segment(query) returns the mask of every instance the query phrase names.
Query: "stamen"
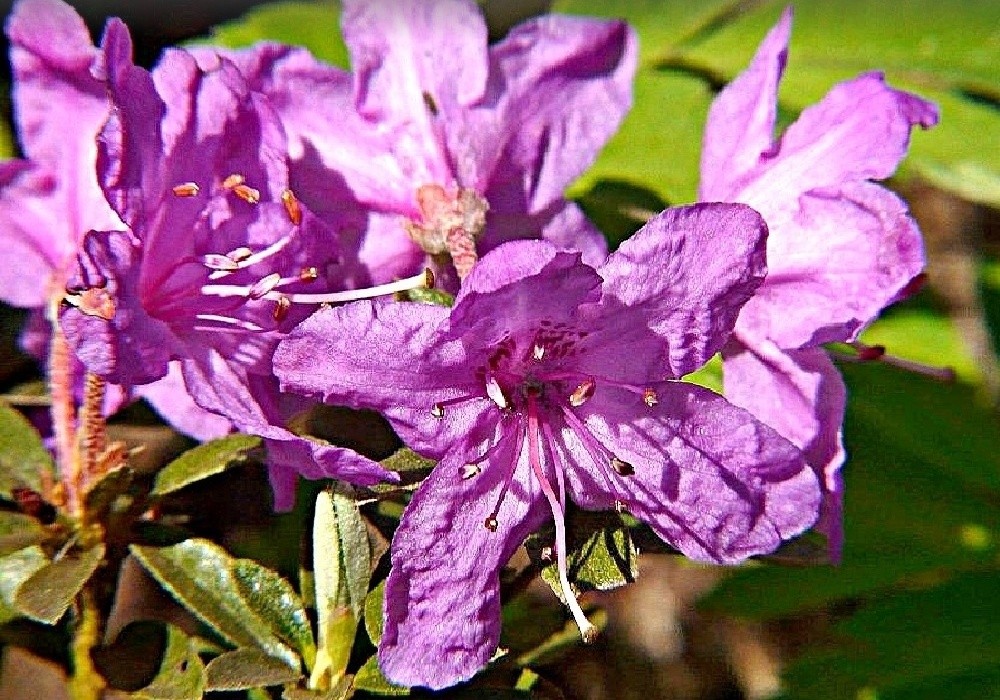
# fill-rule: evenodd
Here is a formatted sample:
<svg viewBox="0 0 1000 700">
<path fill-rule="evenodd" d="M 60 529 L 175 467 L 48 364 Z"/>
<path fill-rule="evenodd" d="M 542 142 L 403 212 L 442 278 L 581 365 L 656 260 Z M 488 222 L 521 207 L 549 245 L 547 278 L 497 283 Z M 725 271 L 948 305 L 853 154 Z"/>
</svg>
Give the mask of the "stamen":
<svg viewBox="0 0 1000 700">
<path fill-rule="evenodd" d="M 422 273 L 394 282 L 363 289 L 329 293 L 294 293 L 286 295 L 292 303 L 336 303 L 371 298 L 384 295 L 389 295 L 413 289 L 428 289 L 432 287 L 434 282 L 434 275 L 428 268 Z M 264 298 L 273 298 L 270 294 Z"/>
<path fill-rule="evenodd" d="M 646 405 L 651 408 L 655 406 L 659 403 L 657 395 L 654 389 L 647 387 L 643 389 L 643 400 Z"/>
<path fill-rule="evenodd" d="M 222 278 L 237 270 L 248 268 L 276 254 L 282 250 L 293 240 L 290 236 L 284 236 L 265 248 L 255 253 L 244 247 L 238 248 L 226 255 L 210 254 L 202 257 L 201 262 L 207 267 L 216 271 L 208 277 L 213 280 Z"/>
<path fill-rule="evenodd" d="M 175 186 L 171 189 L 173 194 L 178 197 L 194 197 L 198 195 L 200 191 L 198 184 L 194 182 L 187 182 Z"/>
<path fill-rule="evenodd" d="M 444 406 L 440 403 L 435 403 L 431 409 L 431 413 L 433 417 L 439 420 L 443 420 L 445 413 Z"/>
<path fill-rule="evenodd" d="M 554 552 L 552 546 L 543 546 L 540 552 L 540 557 L 543 561 L 547 561 L 551 562 L 553 558 Z"/>
<path fill-rule="evenodd" d="M 499 511 L 508 491 L 519 462 L 524 440 L 524 430 L 522 430 L 520 425 L 515 426 L 516 436 L 513 442 L 512 450 L 508 452 L 507 459 L 511 466 L 507 474 L 497 498 L 493 509 L 485 522 L 488 529 L 490 529 L 490 523 L 497 523 Z M 506 446 L 509 445 L 511 440 L 502 440 L 487 451 L 487 455 L 500 445 Z M 495 528 L 490 530 L 495 531 Z"/>
<path fill-rule="evenodd" d="M 281 194 L 281 200 L 289 219 L 293 225 L 299 225 L 302 220 L 302 211 L 298 200 L 294 194 L 290 189 L 285 189 Z"/>
<path fill-rule="evenodd" d="M 278 299 L 272 312 L 272 317 L 275 321 L 281 323 L 287 316 L 292 303 L 287 297 L 283 296 Z"/>
<path fill-rule="evenodd" d="M 249 288 L 248 295 L 250 299 L 259 300 L 279 286 L 282 281 L 281 275 L 277 273 L 273 273 L 264 277 Z"/>
<path fill-rule="evenodd" d="M 431 115 L 435 117 L 438 115 L 439 111 L 437 104 L 432 95 L 429 92 L 425 91 L 421 93 L 423 101 L 426 108 Z"/>
<path fill-rule="evenodd" d="M 316 267 L 311 266 L 303 268 L 300 271 L 298 277 L 300 282 L 311 282 L 318 279 L 319 273 Z"/>
<path fill-rule="evenodd" d="M 869 345 L 856 341 L 848 344 L 858 353 L 854 361 L 879 361 L 913 373 L 929 377 L 940 381 L 950 383 L 956 381 L 956 371 L 950 367 L 938 367 L 888 354 L 883 346 L 877 345 Z M 843 359 L 853 359 L 837 354 Z"/>
<path fill-rule="evenodd" d="M 545 347 L 539 344 L 535 344 L 533 348 L 533 359 L 536 361 L 540 361 L 544 358 L 545 352 Z"/>
<path fill-rule="evenodd" d="M 628 508 L 624 501 L 616 499 L 614 503 L 614 507 L 617 513 L 628 513 Z"/>
<path fill-rule="evenodd" d="M 461 476 L 462 480 L 468 480 L 480 474 L 482 470 L 478 464 L 470 463 L 471 464 L 466 464 L 462 467 Z"/>
<path fill-rule="evenodd" d="M 539 446 L 540 439 L 539 420 L 536 399 L 529 394 L 527 398 L 528 406 L 527 424 L 529 463 L 550 506 L 554 521 L 556 533 L 556 542 L 557 568 L 564 598 L 579 628 L 585 643 L 590 643 L 596 639 L 597 631 L 584 614 L 574 591 L 569 583 L 566 557 L 567 543 L 565 525 L 564 504 L 555 494 L 543 471 Z M 559 473 L 558 466 L 554 465 Z"/>
<path fill-rule="evenodd" d="M 496 532 L 498 528 L 499 523 L 496 517 L 491 515 L 484 520 L 484 526 L 491 532 Z"/>
<path fill-rule="evenodd" d="M 589 379 L 577 386 L 570 396 L 569 401 L 570 406 L 575 408 L 581 406 L 594 395 L 596 387 L 596 381 Z"/>
<path fill-rule="evenodd" d="M 260 191 L 244 184 L 238 184 L 232 188 L 233 193 L 241 199 L 250 204 L 257 204 L 260 200 Z"/>
<path fill-rule="evenodd" d="M 634 475 L 635 471 L 633 465 L 623 460 L 616 456 L 612 456 L 610 463 L 613 469 L 621 476 L 629 476 Z"/>
<path fill-rule="evenodd" d="M 254 332 L 261 332 L 265 330 L 260 326 L 251 322 L 213 314 L 200 314 L 195 317 L 199 320 L 211 323 L 218 323 L 228 327 L 232 330 L 242 330 Z M 210 326 L 196 326 L 195 330 L 220 330 L 220 329 Z"/>
<path fill-rule="evenodd" d="M 486 392 L 490 399 L 502 410 L 509 408 L 509 402 L 502 388 L 492 375 L 486 380 Z"/>
<path fill-rule="evenodd" d="M 244 176 L 237 174 L 231 174 L 224 179 L 222 183 L 222 187 L 227 190 L 231 190 L 237 186 L 243 184 L 245 180 Z"/>
</svg>

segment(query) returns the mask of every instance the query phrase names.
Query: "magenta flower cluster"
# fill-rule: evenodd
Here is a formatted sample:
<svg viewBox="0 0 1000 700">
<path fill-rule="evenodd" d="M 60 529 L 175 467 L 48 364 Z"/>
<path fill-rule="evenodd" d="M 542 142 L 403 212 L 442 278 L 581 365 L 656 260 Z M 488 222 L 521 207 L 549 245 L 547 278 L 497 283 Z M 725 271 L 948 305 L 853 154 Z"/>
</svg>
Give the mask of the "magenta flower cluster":
<svg viewBox="0 0 1000 700">
<path fill-rule="evenodd" d="M 693 560 L 730 564 L 768 552 L 815 525 L 827 536 L 834 559 L 840 551 L 843 383 L 822 344 L 850 341 L 910 284 L 924 266 L 920 235 L 901 200 L 874 181 L 889 177 L 905 154 L 912 127 L 935 124 L 935 107 L 869 73 L 838 85 L 776 138 L 777 87 L 786 61 L 791 12 L 768 34 L 748 69 L 719 94 L 708 115 L 698 204 L 665 210 L 609 255 L 604 237 L 563 192 L 589 165 L 630 108 L 637 39 L 625 23 L 549 14 L 524 22 L 493 45 L 473 0 L 344 0 L 342 27 L 353 70 L 327 66 L 302 49 L 267 43 L 242 52 L 213 48 L 169 49 L 151 72 L 134 64 L 128 29 L 113 19 L 95 48 L 79 16 L 60 0 L 19 0 L 6 26 L 12 47 L 15 111 L 24 158 L 0 164 L 0 297 L 35 312 L 25 343 L 40 353 L 49 332 L 63 333 L 83 367 L 119 387 L 122 400 L 144 396 L 177 428 L 203 440 L 236 429 L 264 436 L 277 508 L 291 507 L 297 475 L 367 485 L 399 477 L 354 450 L 299 436 L 288 421 L 318 401 L 381 412 L 408 447 L 439 462 L 407 506 L 392 544 L 379 663 L 393 682 L 439 688 L 470 678 L 495 655 L 500 633 L 499 572 L 526 537 L 548 523 L 556 525 L 553 551 L 568 604 L 585 638 L 594 633 L 567 580 L 566 506 L 628 512 Z M 725 370 L 724 396 L 682 380 L 720 352 Z M 451 307 L 393 299 L 432 280 L 455 296 Z"/>
</svg>

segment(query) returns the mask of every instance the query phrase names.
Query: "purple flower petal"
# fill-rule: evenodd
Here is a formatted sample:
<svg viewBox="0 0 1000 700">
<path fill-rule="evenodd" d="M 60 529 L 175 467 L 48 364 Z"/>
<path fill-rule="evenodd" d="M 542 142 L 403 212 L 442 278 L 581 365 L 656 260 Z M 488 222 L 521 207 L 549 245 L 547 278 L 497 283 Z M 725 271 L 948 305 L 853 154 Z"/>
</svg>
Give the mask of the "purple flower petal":
<svg viewBox="0 0 1000 700">
<path fill-rule="evenodd" d="M 499 572 L 525 537 L 542 524 L 548 515 L 536 486 L 527 483 L 509 491 L 498 514 L 498 530 L 492 531 L 483 526 L 504 487 L 505 473 L 500 469 L 488 470 L 475 479 L 461 479 L 461 457 L 457 453 L 444 459 L 415 493 L 394 536 L 391 550 L 392 566 L 385 589 L 385 627 L 378 655 L 380 666 L 388 679 L 399 684 L 442 688 L 470 678 L 492 658 L 497 648 L 500 632 Z"/>
<path fill-rule="evenodd" d="M 819 479 L 823 490 L 823 501 L 817 529 L 827 536 L 832 559 L 839 562 L 842 545 L 842 482 L 840 470 L 845 458 L 841 435 L 841 431 L 846 401 L 846 389 L 838 371 L 824 351 L 818 348 L 783 351 L 767 341 L 755 340 L 746 346 L 734 337 L 723 352 L 726 395 L 733 403 L 750 411 L 753 415 L 774 428 L 802 450 Z"/>
<path fill-rule="evenodd" d="M 608 294 L 630 308 L 670 344 L 669 377 L 680 377 L 700 367 L 722 347 L 742 307 L 762 282 L 765 272 L 764 248 L 767 229 L 759 215 L 749 207 L 723 204 L 702 204 L 667 210 L 654 217 L 616 251 L 598 271 L 605 280 Z"/>
<path fill-rule="evenodd" d="M 201 441 L 207 441 L 221 437 L 232 431 L 232 425 L 228 419 L 200 407 L 192 399 L 183 380 L 180 366 L 176 361 L 170 363 L 167 374 L 162 378 L 154 382 L 136 387 L 135 394 L 147 400 L 157 412 L 172 426 L 181 432 Z"/>
<path fill-rule="evenodd" d="M 612 395 L 611 391 L 595 395 L 581 417 L 598 441 L 616 446 L 614 455 L 634 467 L 634 475 L 620 476 L 606 463 L 597 463 L 588 456 L 576 459 L 577 468 L 567 470 L 568 482 L 575 501 L 585 508 L 608 509 L 620 500 L 634 516 L 650 524 L 659 535 L 693 559 L 733 564 L 750 556 L 773 551 L 782 541 L 802 532 L 814 524 L 820 496 L 816 478 L 798 451 L 784 438 L 746 412 L 706 389 L 682 383 L 667 383 L 657 388 L 658 404 L 651 408 L 638 399 Z M 568 446 L 574 456 L 587 454 L 581 443 Z"/>
</svg>

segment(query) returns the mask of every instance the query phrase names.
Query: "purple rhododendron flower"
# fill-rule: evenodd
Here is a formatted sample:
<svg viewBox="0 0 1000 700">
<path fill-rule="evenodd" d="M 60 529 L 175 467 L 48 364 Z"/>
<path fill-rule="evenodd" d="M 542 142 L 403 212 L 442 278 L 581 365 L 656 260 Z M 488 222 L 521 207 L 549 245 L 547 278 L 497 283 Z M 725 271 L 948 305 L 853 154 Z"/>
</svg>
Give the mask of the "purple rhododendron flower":
<svg viewBox="0 0 1000 700">
<path fill-rule="evenodd" d="M 776 140 L 774 135 L 778 85 L 785 67 L 792 16 L 790 8 L 766 37 L 748 69 L 721 92 L 711 107 L 705 132 L 701 168 L 700 200 L 748 203 L 765 217 L 770 233 L 767 244 L 768 277 L 742 311 L 731 339 L 723 351 L 725 394 L 801 447 L 821 478 L 826 493 L 819 528 L 827 535 L 833 559 L 839 559 L 842 544 L 840 468 L 845 458 L 840 435 L 846 393 L 841 377 L 820 344 L 835 341 L 850 341 L 906 288 L 925 265 L 920 233 L 898 196 L 871 181 L 890 177 L 906 153 L 913 126 L 931 127 L 939 118 L 935 106 L 911 94 L 888 87 L 880 73 L 868 73 L 835 86 L 818 104 L 810 107 Z"/>
<path fill-rule="evenodd" d="M 335 301 L 345 297 L 310 290 L 336 279 L 342 254 L 333 235 L 288 189 L 285 138 L 278 118 L 261 95 L 252 93 L 237 68 L 222 58 L 206 69 L 183 50 L 168 50 L 152 74 L 132 64 L 132 43 L 124 25 L 113 19 L 106 32 L 101 63 L 114 109 L 99 138 L 99 169 L 106 196 L 129 229 L 125 231 L 93 231 L 86 237 L 60 321 L 72 346 L 90 370 L 114 382 L 131 387 L 169 377 L 172 363 L 179 363 L 185 386 L 200 406 L 226 417 L 239 429 L 266 437 L 277 507 L 290 507 L 296 471 L 311 478 L 332 477 L 368 484 L 396 476 L 353 451 L 302 439 L 286 429 L 287 420 L 307 407 L 305 400 L 280 395 L 270 367 L 271 353 L 280 334 L 307 314 L 295 302 Z"/>
<path fill-rule="evenodd" d="M 773 430 L 713 392 L 675 379 L 696 369 L 723 346 L 741 308 L 763 279 L 766 226 L 756 212 L 742 205 L 702 204 L 659 214 L 597 269 L 544 241 L 511 241 L 483 257 L 465 280 L 452 309 L 422 304 L 361 302 L 316 312 L 280 343 L 273 362 L 284 389 L 320 395 L 331 402 L 381 410 L 409 446 L 440 461 L 410 502 L 392 542 L 392 566 L 385 592 L 385 629 L 378 660 L 390 681 L 439 688 L 469 678 L 489 661 L 498 646 L 500 621 L 499 572 L 526 536 L 554 518 L 557 565 L 566 599 L 586 639 L 594 633 L 567 582 L 564 511 L 569 498 L 585 509 L 624 509 L 648 524 L 667 542 L 694 559 L 730 564 L 773 549 L 815 523 L 820 497 L 817 479 L 794 447 Z"/>
<path fill-rule="evenodd" d="M 543 238 L 563 247 L 584 251 L 584 260 L 596 265 L 606 256 L 606 242 L 576 205 L 563 199 L 564 189 L 587 168 L 631 106 L 631 83 L 636 63 L 636 39 L 625 23 L 546 14 L 519 25 L 497 44 L 488 47 L 486 23 L 473 0 L 346 0 L 342 27 L 354 74 L 320 63 L 304 50 L 269 44 L 233 56 L 257 88 L 274 99 L 290 137 L 293 188 L 321 216 L 358 202 L 370 212 L 360 243 L 360 254 L 377 283 L 415 273 L 431 260 L 453 259 L 462 277 L 478 255 L 510 239 Z M 441 280 L 448 278 L 450 266 L 443 266 Z"/>
<path fill-rule="evenodd" d="M 111 109 L 104 82 L 92 72 L 99 55 L 81 18 L 70 6 L 58 0 L 19 0 L 5 25 L 11 45 L 15 115 L 24 158 L 0 163 L 0 225 L 5 233 L 0 240 L 0 294 L 5 301 L 35 311 L 23 337 L 26 348 L 40 358 L 45 357 L 51 333 L 51 307 L 65 296 L 65 286 L 85 235 L 92 230 L 123 230 L 125 226 L 105 198 L 96 177 L 97 137 Z M 229 421 L 198 408 L 176 380 L 176 366 L 168 377 L 138 390 L 177 428 L 202 439 L 227 433 Z M 116 409 L 127 396 L 115 386 L 104 403 L 108 413 Z M 74 374 L 79 384 L 84 370 L 78 366 Z"/>
</svg>

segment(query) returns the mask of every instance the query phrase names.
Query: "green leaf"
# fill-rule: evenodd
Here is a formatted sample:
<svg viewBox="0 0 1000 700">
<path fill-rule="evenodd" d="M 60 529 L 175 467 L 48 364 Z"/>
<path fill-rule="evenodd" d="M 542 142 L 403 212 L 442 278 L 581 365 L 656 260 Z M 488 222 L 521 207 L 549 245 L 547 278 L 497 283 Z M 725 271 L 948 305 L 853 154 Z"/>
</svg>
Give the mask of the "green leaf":
<svg viewBox="0 0 1000 700">
<path fill-rule="evenodd" d="M 318 0 L 313 2 L 277 2 L 253 9 L 237 20 L 216 27 L 211 33 L 210 42 L 233 48 L 243 48 L 264 40 L 306 47 L 318 59 L 342 67 L 348 67 L 348 54 L 339 29 L 339 2 Z"/>
<path fill-rule="evenodd" d="M 716 354 L 703 366 L 694 372 L 683 377 L 684 381 L 690 382 L 712 390 L 719 394 L 723 393 L 723 366 L 720 354 Z"/>
<path fill-rule="evenodd" d="M 259 437 L 240 434 L 234 434 L 198 446 L 186 452 L 163 468 L 157 475 L 151 494 L 155 496 L 162 496 L 179 490 L 190 484 L 222 472 L 243 460 L 249 451 L 260 446 L 263 441 Z"/>
<path fill-rule="evenodd" d="M 104 474 L 93 484 L 89 487 L 84 496 L 84 506 L 88 522 L 101 522 L 105 520 L 119 498 L 126 495 L 133 481 L 134 472 L 128 467 L 123 465 Z"/>
<path fill-rule="evenodd" d="M 982 566 L 994 561 L 1000 549 L 1000 440 L 995 414 L 979 404 L 973 388 L 959 384 L 949 385 L 874 363 L 842 366 L 850 396 L 845 427 L 846 446 L 850 459 L 844 470 L 846 482 L 844 562 L 838 567 L 793 568 L 765 567 L 746 568 L 723 582 L 702 603 L 712 610 L 756 618 L 769 618 L 806 610 L 847 597 L 883 590 L 923 572 Z"/>
<path fill-rule="evenodd" d="M 196 642 L 174 626 L 167 625 L 167 642 L 158 673 L 151 683 L 144 688 L 128 695 L 136 700 L 200 700 L 206 688 L 206 677 L 205 668 L 198 654 Z"/>
<path fill-rule="evenodd" d="M 102 543 L 81 552 L 73 551 L 37 570 L 18 587 L 13 600 L 14 606 L 18 612 L 37 621 L 52 625 L 58 622 L 75 597 L 101 564 L 105 553 L 105 547 Z"/>
<path fill-rule="evenodd" d="M 631 199 L 615 203 L 619 216 L 626 216 L 640 224 L 663 208 L 661 202 L 676 204 L 696 201 L 702 132 L 712 93 L 708 84 L 698 77 L 645 70 L 638 73 L 634 85 L 634 104 L 619 130 L 604 148 L 593 165 L 570 190 L 570 196 L 584 196 L 584 205 L 595 220 L 593 197 L 600 192 L 590 192 L 590 206 L 586 194 L 602 183 L 621 183 L 637 188 Z"/>
<path fill-rule="evenodd" d="M 255 648 L 241 648 L 223 654 L 210 661 L 206 668 L 206 690 L 215 691 L 226 691 L 245 690 L 280 685 L 297 681 L 302 676 L 298 670 L 289 666 L 283 661 L 270 656 Z"/>
<path fill-rule="evenodd" d="M 26 547 L 39 544 L 48 538 L 48 532 L 37 519 L 28 515 L 9 511 L 0 511 L 0 557 L 4 557 Z"/>
<path fill-rule="evenodd" d="M 341 494 L 323 490 L 316 497 L 313 530 L 313 553 L 315 589 L 319 635 L 317 660 L 310 682 L 311 687 L 324 687 L 329 683 L 320 679 L 328 677 L 333 683 L 345 674 L 358 623 L 363 611 L 370 575 L 370 550 L 367 532 L 357 506 L 353 500 Z"/>
<path fill-rule="evenodd" d="M 583 643 L 581 638 L 580 631 L 574 621 L 569 620 L 562 629 L 552 634 L 536 647 L 520 655 L 516 660 L 518 666 L 529 667 L 541 665 L 552 662 L 571 648 L 575 648 Z M 607 626 L 607 612 L 602 609 L 598 609 L 588 614 L 588 619 L 597 629 L 602 630 Z"/>
<path fill-rule="evenodd" d="M 454 302 L 454 296 L 446 291 L 435 288 L 418 288 L 404 292 L 408 301 L 442 306 L 447 307 L 451 307 Z"/>
<path fill-rule="evenodd" d="M 897 592 L 875 600 L 835 627 L 835 631 L 844 637 L 844 642 L 831 652 L 814 654 L 793 665 L 787 677 L 790 698 L 854 697 L 862 689 L 878 697 L 891 688 L 917 689 L 924 683 L 944 685 L 951 676 L 977 675 L 1000 666 L 1000 647 L 995 642 L 1000 636 L 1000 573 L 993 571 L 966 574 L 928 589 Z"/>
<path fill-rule="evenodd" d="M 626 3 L 610 3 L 599 0 L 555 0 L 552 11 L 603 17 L 622 18 L 635 28 L 640 38 L 640 55 L 646 65 L 655 62 L 660 56 L 673 54 L 679 46 L 729 18 L 739 7 L 750 3 L 727 0 L 702 0 L 698 2 L 673 2 L 669 0 L 630 0 Z"/>
<path fill-rule="evenodd" d="M 381 581 L 367 596 L 365 601 L 364 616 L 364 622 L 366 630 L 372 643 L 377 646 L 380 643 L 384 628 L 383 607 L 385 588 L 385 581 Z"/>
<path fill-rule="evenodd" d="M 32 546 L 13 553 L 0 558 L 0 624 L 21 616 L 14 606 L 15 595 L 21 584 L 50 562 L 41 547 Z"/>
<path fill-rule="evenodd" d="M 240 586 L 233 571 L 234 560 L 227 552 L 210 541 L 199 539 L 192 539 L 173 546 L 160 548 L 131 545 L 130 551 L 169 593 L 228 642 L 239 647 L 256 647 L 291 666 L 299 664 L 298 655 L 276 636 L 268 622 L 261 618 L 250 602 L 242 596 Z"/>
<path fill-rule="evenodd" d="M 393 684 L 387 680 L 378 665 L 376 656 L 372 656 L 364 663 L 355 676 L 353 682 L 353 688 L 382 696 L 410 696 L 410 688 Z"/>
<path fill-rule="evenodd" d="M 1000 24 L 1000 11 L 995 3 L 972 3 L 961 0 L 918 0 L 890 5 L 874 0 L 847 0 L 838 4 L 819 0 L 806 0 L 795 3 L 795 20 L 788 65 L 779 96 L 782 107 L 795 112 L 819 100 L 835 83 L 874 69 L 884 70 L 892 86 L 913 91 L 939 104 L 943 121 L 926 133 L 915 134 L 905 169 L 918 172 L 941 186 L 992 205 L 1000 175 L 1000 149 L 982 147 L 982 143 L 996 143 L 1000 137 L 1000 124 L 993 104 L 1000 96 L 1000 63 L 996 59 L 996 40 L 992 28 Z M 775 21 L 785 3 L 772 2 L 705 36 L 667 58 L 667 65 L 696 73 L 731 79 L 750 62 L 755 47 Z M 973 172 L 974 181 L 962 176 Z"/>
<path fill-rule="evenodd" d="M 604 525 L 599 521 L 589 522 L 578 516 L 574 520 L 571 532 L 578 544 L 571 543 L 567 560 L 568 577 L 571 584 L 581 592 L 597 590 L 608 591 L 632 582 L 638 577 L 638 552 L 633 542 L 628 528 L 620 522 Z M 552 562 L 542 570 L 541 576 L 561 600 L 565 601 L 556 563 Z M 581 530 L 586 538 L 579 543 Z"/>
<path fill-rule="evenodd" d="M 23 415 L 4 401 L 0 400 L 0 497 L 13 501 L 12 490 L 19 488 L 28 488 L 38 492 L 43 492 L 43 474 L 47 473 L 51 479 L 55 481 L 55 465 L 39 434 Z"/>
<path fill-rule="evenodd" d="M 316 647 L 307 613 L 301 600 L 289 582 L 273 571 L 250 559 L 239 559 L 233 562 L 233 575 L 241 596 L 260 617 L 270 624 L 272 630 L 284 641 L 297 650 L 308 668 L 312 668 L 316 655 Z"/>
</svg>

